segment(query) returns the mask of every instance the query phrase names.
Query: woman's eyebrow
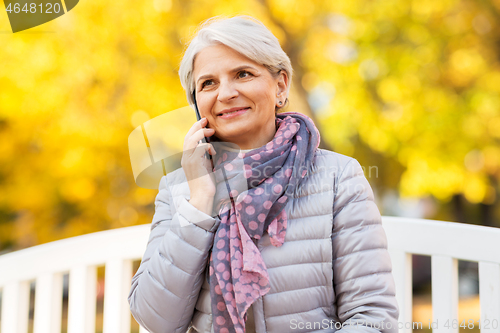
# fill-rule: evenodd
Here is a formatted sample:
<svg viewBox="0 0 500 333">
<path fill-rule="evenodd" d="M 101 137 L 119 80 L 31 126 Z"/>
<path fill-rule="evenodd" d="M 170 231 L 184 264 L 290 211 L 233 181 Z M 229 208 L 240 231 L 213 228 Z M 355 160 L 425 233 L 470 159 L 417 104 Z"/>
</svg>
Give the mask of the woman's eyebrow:
<svg viewBox="0 0 500 333">
<path fill-rule="evenodd" d="M 243 65 L 235 68 L 230 71 L 232 73 L 237 72 L 243 69 L 247 69 L 249 68 L 254 70 L 258 70 L 257 69 L 249 65 Z M 201 80 L 212 77 L 212 75 L 210 74 L 207 74 L 200 76 L 197 81 L 197 83 Z"/>
</svg>

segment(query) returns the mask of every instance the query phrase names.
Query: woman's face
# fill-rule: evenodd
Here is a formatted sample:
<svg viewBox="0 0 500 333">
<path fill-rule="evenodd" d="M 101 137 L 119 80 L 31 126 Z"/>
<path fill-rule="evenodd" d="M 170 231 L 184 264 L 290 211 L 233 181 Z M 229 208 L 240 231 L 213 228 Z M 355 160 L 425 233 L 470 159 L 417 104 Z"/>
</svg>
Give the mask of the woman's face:
<svg viewBox="0 0 500 333">
<path fill-rule="evenodd" d="M 225 45 L 218 44 L 207 47 L 197 54 L 194 61 L 193 76 L 195 82 L 196 100 L 201 117 L 206 117 L 208 121 L 207 127 L 214 129 L 216 137 L 225 142 L 235 143 L 242 149 L 249 149 L 261 147 L 273 139 L 276 131 L 275 122 L 275 109 L 279 101 L 285 102 L 288 79 L 284 71 L 275 79 L 265 67 L 256 63 Z M 231 109 L 245 109 L 232 114 L 224 114 Z"/>
</svg>

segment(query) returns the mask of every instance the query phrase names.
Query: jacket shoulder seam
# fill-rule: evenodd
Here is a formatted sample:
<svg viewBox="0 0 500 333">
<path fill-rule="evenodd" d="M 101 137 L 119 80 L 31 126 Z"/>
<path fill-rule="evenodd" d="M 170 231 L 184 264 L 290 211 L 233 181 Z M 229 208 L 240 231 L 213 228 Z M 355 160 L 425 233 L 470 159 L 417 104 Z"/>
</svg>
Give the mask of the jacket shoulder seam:
<svg viewBox="0 0 500 333">
<path fill-rule="evenodd" d="M 339 182 L 340 184 L 340 180 L 350 164 L 354 161 L 355 161 L 355 159 L 351 157 L 349 161 L 347 162 L 342 171 L 338 176 L 334 185 L 335 192 L 334 193 L 334 201 L 332 205 L 332 213 L 334 213 L 335 203 L 337 197 Z M 333 214 L 333 218 L 335 219 L 335 218 L 344 208 L 344 207 L 348 205 L 351 201 L 349 201 L 344 204 L 336 214 Z"/>
</svg>

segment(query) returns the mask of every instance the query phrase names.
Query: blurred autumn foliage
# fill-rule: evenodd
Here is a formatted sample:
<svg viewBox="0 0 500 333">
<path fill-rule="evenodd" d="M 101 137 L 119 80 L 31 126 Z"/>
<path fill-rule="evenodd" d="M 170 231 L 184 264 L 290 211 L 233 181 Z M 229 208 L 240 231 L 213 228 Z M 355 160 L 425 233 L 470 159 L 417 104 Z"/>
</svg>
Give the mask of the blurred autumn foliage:
<svg viewBox="0 0 500 333">
<path fill-rule="evenodd" d="M 149 0 L 144 2 L 126 0 L 113 2 L 84 0 L 68 14 L 38 27 L 17 34 L 6 33 L 10 29 L 5 11 L 0 16 L 0 152 L 0 251 L 9 251 L 55 240 L 101 230 L 151 222 L 157 191 L 139 188 L 134 182 L 128 154 L 127 138 L 131 131 L 145 121 L 188 104 L 177 74 L 183 50 L 199 23 L 212 16 L 246 14 L 258 18 L 276 35 L 292 61 L 295 72 L 288 110 L 303 112 L 313 118 L 322 134 L 322 147 L 357 158 L 364 167 L 383 214 L 398 214 L 394 206 L 406 202 L 424 202 L 416 214 L 423 217 L 499 226 L 500 128 L 500 0 L 362 0 L 346 1 L 254 0 L 210 1 Z"/>
</svg>

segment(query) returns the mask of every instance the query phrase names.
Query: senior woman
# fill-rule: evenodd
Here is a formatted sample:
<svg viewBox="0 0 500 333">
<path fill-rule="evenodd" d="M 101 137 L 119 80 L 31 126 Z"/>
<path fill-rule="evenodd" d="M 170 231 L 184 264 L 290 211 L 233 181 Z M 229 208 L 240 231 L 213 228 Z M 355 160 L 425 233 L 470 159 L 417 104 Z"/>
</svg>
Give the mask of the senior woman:
<svg viewBox="0 0 500 333">
<path fill-rule="evenodd" d="M 278 112 L 286 104 L 292 77 L 291 63 L 276 38 L 260 21 L 248 16 L 206 20 L 185 52 L 179 70 L 180 79 L 191 105 L 197 105 L 203 118 L 194 124 L 185 137 L 181 168 L 161 178 L 149 242 L 140 266 L 133 279 L 129 299 L 132 314 L 140 324 L 150 332 L 318 332 L 397 332 L 398 309 L 386 238 L 372 191 L 357 160 L 331 151 L 319 149 L 319 133 L 311 119 L 297 112 Z M 204 137 L 210 138 L 210 143 L 202 143 Z"/>
</svg>

